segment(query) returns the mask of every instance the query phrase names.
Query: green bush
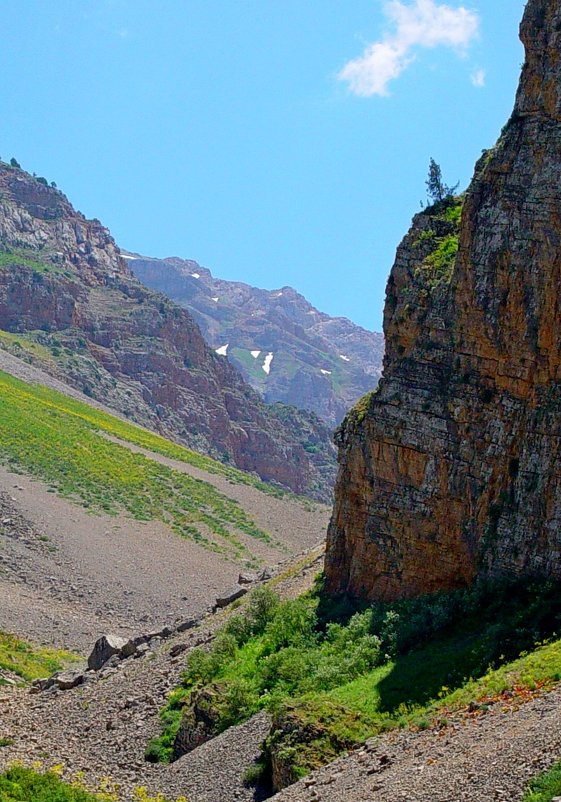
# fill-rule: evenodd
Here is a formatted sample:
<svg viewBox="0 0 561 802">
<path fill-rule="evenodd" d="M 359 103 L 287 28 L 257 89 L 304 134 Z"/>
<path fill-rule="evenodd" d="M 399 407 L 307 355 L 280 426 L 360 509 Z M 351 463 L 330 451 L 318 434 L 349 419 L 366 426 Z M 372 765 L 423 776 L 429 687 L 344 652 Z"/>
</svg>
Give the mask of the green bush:
<svg viewBox="0 0 561 802">
<path fill-rule="evenodd" d="M 377 603 L 359 610 L 351 599 L 326 599 L 320 580 L 313 591 L 294 600 L 281 601 L 267 588 L 252 592 L 243 612 L 234 615 L 218 634 L 212 648 L 191 651 L 182 685 L 173 692 L 161 714 L 164 733 L 150 745 L 151 759 L 171 760 L 174 740 L 184 715 L 189 722 L 193 715 L 193 701 L 200 692 L 209 692 L 213 710 L 211 736 L 265 708 L 273 714 L 274 728 L 267 742 L 265 760 L 281 760 L 288 765 L 286 776 L 298 777 L 355 744 L 390 727 L 408 724 L 425 728 L 442 707 L 456 709 L 485 694 L 492 695 L 519 684 L 558 680 L 561 675 L 561 643 L 535 646 L 561 629 L 561 582 L 529 582 L 479 583 L 471 588 L 389 603 Z"/>
<path fill-rule="evenodd" d="M 71 782 L 66 782 L 61 779 L 57 770 L 40 773 L 16 764 L 0 775 L 0 802 L 118 802 L 120 796 L 117 791 L 117 787 L 110 781 L 102 782 L 103 791 L 93 792 L 85 788 L 80 778 L 76 778 Z M 149 796 L 145 787 L 136 788 L 133 794 L 134 798 L 138 802 L 167 802 L 161 793 L 153 797 Z M 186 797 L 180 797 L 176 802 L 187 802 Z M 62 765 L 54 768 L 62 770 Z"/>
<path fill-rule="evenodd" d="M 0 802 L 101 802 L 101 800 L 108 800 L 109 796 L 93 794 L 80 787 L 66 784 L 53 772 L 41 774 L 17 765 L 0 775 Z"/>
<path fill-rule="evenodd" d="M 546 772 L 542 774 L 530 782 L 528 789 L 524 795 L 523 802 L 550 802 L 554 798 L 561 795 L 561 761 Z"/>
</svg>

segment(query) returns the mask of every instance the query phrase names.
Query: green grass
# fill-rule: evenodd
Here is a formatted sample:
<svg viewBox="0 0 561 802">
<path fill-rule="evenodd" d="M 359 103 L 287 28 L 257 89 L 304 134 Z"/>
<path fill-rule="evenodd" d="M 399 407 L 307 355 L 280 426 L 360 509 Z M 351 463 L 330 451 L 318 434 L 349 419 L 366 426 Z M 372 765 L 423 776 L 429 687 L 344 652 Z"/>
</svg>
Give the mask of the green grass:
<svg viewBox="0 0 561 802">
<path fill-rule="evenodd" d="M 0 330 L 0 345 L 10 349 L 19 356 L 26 354 L 37 358 L 46 362 L 53 362 L 53 355 L 50 349 L 36 340 L 36 335 L 29 333 L 14 333 Z M 42 333 L 36 333 L 40 336 Z"/>
<path fill-rule="evenodd" d="M 0 632 L 0 669 L 8 670 L 27 681 L 49 676 L 71 662 L 75 662 L 79 658 L 65 651 L 33 646 L 11 635 Z"/>
<path fill-rule="evenodd" d="M 561 795 L 561 761 L 546 772 L 532 780 L 523 798 L 523 802 L 550 802 L 554 798 Z"/>
<path fill-rule="evenodd" d="M 252 486 L 265 493 L 278 497 L 288 497 L 297 498 L 288 492 L 267 484 L 244 472 L 216 461 L 210 458 L 168 440 L 150 431 L 96 409 L 44 386 L 34 385 L 27 388 L 33 391 L 34 396 L 45 404 L 63 411 L 69 416 L 79 419 L 92 430 L 102 431 L 117 438 L 170 458 L 193 466 L 210 473 L 223 476 L 234 483 Z M 0 373 L 0 379 L 7 374 Z"/>
<path fill-rule="evenodd" d="M 106 788 L 97 792 L 92 792 L 85 787 L 80 775 L 68 783 L 59 777 L 61 767 L 45 772 L 39 772 L 21 765 L 15 765 L 0 774 L 0 802 L 119 802 L 120 796 L 113 783 L 109 781 L 102 783 Z M 151 798 L 144 788 L 138 788 L 134 793 L 134 799 L 138 802 L 167 802 L 161 794 Z M 182 797 L 177 802 L 187 802 L 186 797 Z"/>
<path fill-rule="evenodd" d="M 41 479 L 62 496 L 77 501 L 95 513 L 115 514 L 125 512 L 139 520 L 160 520 L 169 524 L 176 532 L 232 557 L 252 562 L 252 555 L 239 538 L 239 532 L 268 543 L 271 537 L 256 525 L 238 503 L 221 493 L 208 483 L 163 465 L 118 443 L 110 442 L 102 432 L 190 463 L 191 453 L 148 432 L 42 386 L 29 385 L 0 371 L 0 461 L 10 468 Z"/>
<path fill-rule="evenodd" d="M 62 274 L 70 276 L 71 274 L 60 267 L 47 261 L 42 261 L 37 258 L 37 254 L 34 250 L 19 248 L 21 249 L 5 250 L 0 251 L 0 269 L 10 269 L 14 267 L 26 267 L 38 274 Z"/>
<path fill-rule="evenodd" d="M 330 601 L 317 592 L 292 601 L 280 602 L 263 590 L 251 597 L 247 611 L 230 619 L 218 635 L 211 651 L 195 650 L 189 657 L 182 685 L 173 692 L 161 714 L 163 733 L 148 746 L 149 759 L 169 760 L 173 755 L 174 739 L 184 717 L 190 718 L 202 691 L 209 693 L 212 728 L 214 735 L 264 708 L 273 713 L 273 728 L 265 752 L 287 760 L 293 780 L 352 746 L 387 729 L 402 726 L 424 727 L 468 706 L 471 702 L 497 699 L 506 689 L 527 690 L 546 688 L 561 679 L 561 641 L 553 639 L 561 621 L 561 585 L 544 583 L 491 586 L 479 585 L 472 589 L 385 605 L 379 604 L 354 612 Z"/>
</svg>

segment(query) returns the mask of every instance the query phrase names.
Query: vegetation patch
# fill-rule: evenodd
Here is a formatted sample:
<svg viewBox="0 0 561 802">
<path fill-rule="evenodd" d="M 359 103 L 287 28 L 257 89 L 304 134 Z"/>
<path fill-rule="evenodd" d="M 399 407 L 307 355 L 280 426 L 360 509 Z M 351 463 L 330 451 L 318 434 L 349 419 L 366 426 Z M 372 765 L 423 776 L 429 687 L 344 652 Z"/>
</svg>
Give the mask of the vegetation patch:
<svg viewBox="0 0 561 802">
<path fill-rule="evenodd" d="M 79 658 L 66 651 L 34 646 L 19 639 L 12 635 L 0 632 L 0 668 L 12 672 L 27 681 L 48 676 L 59 670 L 69 663 L 77 661 Z"/>
<path fill-rule="evenodd" d="M 108 433 L 148 447 L 155 441 L 160 452 L 166 451 L 166 441 L 103 412 L 91 408 L 45 387 L 29 385 L 0 371 L 0 460 L 11 469 L 27 473 L 44 481 L 56 492 L 80 503 L 94 512 L 103 512 L 113 515 L 124 511 L 139 520 L 160 520 L 170 525 L 177 533 L 234 558 L 254 562 L 249 550 L 239 539 L 239 533 L 267 542 L 271 541 L 270 536 L 256 525 L 237 502 L 221 493 L 208 483 L 172 469 L 107 439 L 100 433 Z M 169 453 L 181 452 L 181 448 L 169 443 Z"/>
<path fill-rule="evenodd" d="M 349 411 L 346 419 L 351 426 L 355 426 L 362 423 L 369 410 L 372 399 L 376 394 L 377 390 L 373 390 L 361 397 Z"/>
<path fill-rule="evenodd" d="M 220 631 L 210 650 L 196 649 L 190 654 L 181 686 L 172 692 L 162 713 L 163 734 L 149 744 L 147 758 L 166 761 L 180 756 L 191 731 L 204 717 L 207 737 L 211 737 L 265 708 L 273 714 L 273 728 L 266 743 L 264 760 L 276 788 L 289 783 L 358 743 L 389 728 L 401 726 L 424 727 L 445 716 L 514 688 L 515 694 L 551 686 L 561 678 L 561 641 L 543 642 L 558 630 L 561 617 L 560 583 L 535 583 L 493 586 L 482 584 L 467 590 L 357 609 L 343 599 L 335 602 L 324 597 L 320 587 L 296 600 L 280 601 L 269 588 L 254 591 L 244 612 L 231 618 Z"/>
<path fill-rule="evenodd" d="M 20 249 L 4 250 L 0 250 L 0 269 L 9 269 L 21 267 L 25 267 L 37 274 L 61 274 L 70 276 L 71 274 L 59 266 L 47 261 L 42 261 L 37 258 L 38 253 L 30 249 L 18 248 Z"/>
<path fill-rule="evenodd" d="M 537 777 L 529 783 L 529 787 L 524 796 L 523 802 L 548 802 L 561 795 L 561 761 L 546 772 Z"/>
<path fill-rule="evenodd" d="M 91 791 L 86 788 L 80 775 L 66 782 L 60 777 L 63 767 L 59 766 L 50 771 L 41 772 L 19 765 L 14 765 L 0 775 L 0 802 L 119 802 L 120 796 L 113 784 L 109 781 L 102 782 L 103 788 L 97 791 Z M 138 788 L 134 793 L 134 799 L 138 802 L 166 802 L 165 798 L 159 794 L 155 797 L 149 796 L 145 788 Z M 176 802 L 187 802 L 186 797 L 181 797 Z"/>
<path fill-rule="evenodd" d="M 452 270 L 458 250 L 458 234 L 450 234 L 437 239 L 436 246 L 434 250 L 424 259 L 422 269 L 431 275 L 431 284 L 435 285 L 445 281 L 450 281 Z"/>
<path fill-rule="evenodd" d="M 463 196 L 453 197 L 449 196 L 425 209 L 425 214 L 430 215 L 432 223 L 430 228 L 423 229 L 412 245 L 424 254 L 420 265 L 417 269 L 416 274 L 428 283 L 429 288 L 433 289 L 440 285 L 450 281 L 458 250 L 459 242 L 459 234 L 464 198 Z"/>
</svg>

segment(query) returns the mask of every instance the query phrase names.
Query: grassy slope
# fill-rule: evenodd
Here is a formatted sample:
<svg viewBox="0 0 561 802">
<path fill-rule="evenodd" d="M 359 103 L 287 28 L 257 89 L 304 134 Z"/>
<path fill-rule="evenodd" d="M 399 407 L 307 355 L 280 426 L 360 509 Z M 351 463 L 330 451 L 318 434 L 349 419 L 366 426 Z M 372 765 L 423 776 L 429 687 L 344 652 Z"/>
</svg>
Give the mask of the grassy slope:
<svg viewBox="0 0 561 802">
<path fill-rule="evenodd" d="M 105 432 L 118 438 L 170 458 L 196 467 L 209 473 L 223 476 L 234 483 L 253 486 L 263 492 L 279 497 L 291 497 L 289 492 L 269 485 L 242 471 L 219 462 L 168 440 L 146 429 L 111 415 L 49 388 L 38 385 L 28 386 L 21 382 L 19 383 L 33 390 L 35 397 L 47 404 L 51 404 L 73 416 L 79 418 L 93 429 Z M 0 338 L 8 336 L 12 339 L 17 336 L 0 331 Z M 0 371 L 0 378 L 3 382 L 10 377 Z"/>
<path fill-rule="evenodd" d="M 106 433 L 189 464 L 223 473 L 234 480 L 243 475 L 142 429 L 45 387 L 29 385 L 0 371 L 0 460 L 12 469 L 28 473 L 48 483 L 53 490 L 84 505 L 95 512 L 102 511 L 111 514 L 123 511 L 140 520 L 161 520 L 169 523 L 176 532 L 238 559 L 252 560 L 251 555 L 235 533 L 239 532 L 269 542 L 268 534 L 259 529 L 237 502 L 231 500 L 209 484 L 173 470 L 104 437 L 99 433 Z"/>
<path fill-rule="evenodd" d="M 290 762 L 295 779 L 352 745 L 387 729 L 400 726 L 425 727 L 471 705 L 498 698 L 509 689 L 519 698 L 552 685 L 561 679 L 561 641 L 554 639 L 561 613 L 560 587 L 544 584 L 469 591 L 368 609 L 354 616 L 346 626 L 325 627 L 325 614 L 313 596 L 271 608 L 263 626 L 243 626 L 252 610 L 225 627 L 209 656 L 199 652 L 190 658 L 183 686 L 174 691 L 162 713 L 164 735 L 150 745 L 150 758 L 168 759 L 184 708 L 189 709 L 191 693 L 201 687 L 213 687 L 217 732 L 263 708 L 272 710 L 277 724 L 268 744 Z M 545 636 L 551 636 L 551 642 L 536 642 Z"/>
<path fill-rule="evenodd" d="M 24 680 L 31 681 L 37 678 L 48 676 L 59 670 L 65 665 L 76 660 L 76 656 L 65 651 L 33 646 L 11 635 L 0 632 L 0 669 L 5 669 L 19 676 Z M 0 686 L 2 681 L 0 677 Z"/>
<path fill-rule="evenodd" d="M 120 795 L 110 782 L 104 782 L 105 789 L 93 792 L 84 787 L 80 776 L 75 777 L 71 782 L 65 782 L 59 777 L 62 767 L 56 767 L 51 771 L 39 772 L 16 764 L 0 775 L 0 802 L 118 802 Z M 142 787 L 135 792 L 134 797 L 137 802 L 166 802 L 163 796 L 150 797 Z M 176 802 L 187 802 L 186 798 L 181 796 Z"/>
</svg>

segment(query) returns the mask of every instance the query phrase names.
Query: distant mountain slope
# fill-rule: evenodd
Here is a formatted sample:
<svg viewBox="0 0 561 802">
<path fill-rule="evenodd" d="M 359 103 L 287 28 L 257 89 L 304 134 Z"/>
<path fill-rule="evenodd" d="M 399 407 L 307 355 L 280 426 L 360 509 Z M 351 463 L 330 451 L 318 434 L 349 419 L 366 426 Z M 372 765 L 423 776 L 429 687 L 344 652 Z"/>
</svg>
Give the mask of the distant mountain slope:
<svg viewBox="0 0 561 802">
<path fill-rule="evenodd" d="M 328 499 L 334 475 L 334 454 L 329 429 L 314 416 L 285 406 L 266 406 L 231 364 L 208 349 L 192 316 L 167 299 L 145 288 L 131 273 L 107 229 L 75 211 L 62 193 L 22 170 L 0 163 L 0 346 L 40 366 L 52 374 L 139 423 L 198 450 L 296 491 Z"/>
<path fill-rule="evenodd" d="M 356 400 L 375 387 L 381 373 L 384 345 L 383 335 L 365 330 L 345 318 L 330 316 L 317 310 L 301 295 L 290 287 L 269 291 L 253 287 L 243 283 L 218 279 L 196 262 L 177 258 L 154 259 L 127 253 L 126 257 L 133 272 L 146 285 L 165 294 L 192 313 L 208 343 L 220 354 L 226 355 L 267 402 L 280 401 L 313 411 L 331 424 L 338 423 Z"/>
</svg>

